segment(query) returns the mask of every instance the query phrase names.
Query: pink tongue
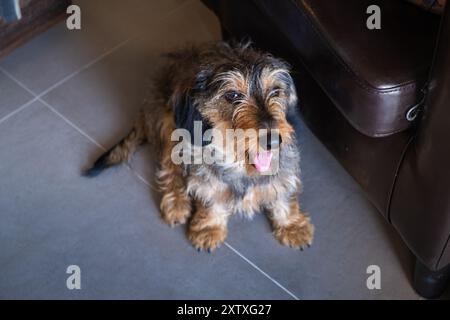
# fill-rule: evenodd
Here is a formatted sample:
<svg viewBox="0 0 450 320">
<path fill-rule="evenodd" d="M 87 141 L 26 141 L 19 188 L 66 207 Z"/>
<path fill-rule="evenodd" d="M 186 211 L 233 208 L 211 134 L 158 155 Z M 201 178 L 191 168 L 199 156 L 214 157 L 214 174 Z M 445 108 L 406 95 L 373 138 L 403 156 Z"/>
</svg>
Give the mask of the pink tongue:
<svg viewBox="0 0 450 320">
<path fill-rule="evenodd" d="M 272 155 L 272 151 L 263 151 L 258 153 L 257 153 L 254 159 L 254 163 L 255 167 L 258 172 L 263 172 L 269 170 L 271 166 Z"/>
</svg>

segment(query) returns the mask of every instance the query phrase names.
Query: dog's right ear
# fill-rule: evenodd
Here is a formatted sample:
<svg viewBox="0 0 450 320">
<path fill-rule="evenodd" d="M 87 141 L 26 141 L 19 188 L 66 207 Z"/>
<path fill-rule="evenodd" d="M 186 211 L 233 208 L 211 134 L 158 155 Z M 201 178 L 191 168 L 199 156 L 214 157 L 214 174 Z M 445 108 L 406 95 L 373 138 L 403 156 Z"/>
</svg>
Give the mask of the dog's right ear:
<svg viewBox="0 0 450 320">
<path fill-rule="evenodd" d="M 197 141 L 202 141 L 200 146 L 206 146 L 208 142 L 203 141 L 203 136 L 206 130 L 211 129 L 211 126 L 207 119 L 204 118 L 198 109 L 196 102 L 195 96 L 203 93 L 207 88 L 209 75 L 205 72 L 199 72 L 196 77 L 194 84 L 191 86 L 187 86 L 183 88 L 179 88 L 172 94 L 171 101 L 172 109 L 174 113 L 176 127 L 179 128 L 185 129 L 190 133 L 191 139 L 191 144 Z M 194 127 L 196 120 L 201 126 L 201 139 L 194 139 L 194 134 L 200 134 L 200 132 L 195 132 Z"/>
</svg>

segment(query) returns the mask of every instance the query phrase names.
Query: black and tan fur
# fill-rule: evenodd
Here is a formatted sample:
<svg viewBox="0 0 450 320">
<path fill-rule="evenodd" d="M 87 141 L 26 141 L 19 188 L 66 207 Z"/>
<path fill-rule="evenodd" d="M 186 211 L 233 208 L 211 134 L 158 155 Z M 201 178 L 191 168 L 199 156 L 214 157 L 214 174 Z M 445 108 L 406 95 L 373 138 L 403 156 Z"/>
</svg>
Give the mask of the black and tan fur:
<svg viewBox="0 0 450 320">
<path fill-rule="evenodd" d="M 286 119 L 286 114 L 295 108 L 297 101 L 296 91 L 287 65 L 278 59 L 253 49 L 248 45 L 231 45 L 221 42 L 197 47 L 185 48 L 167 55 L 167 62 L 154 80 L 151 95 L 130 134 L 114 147 L 100 157 L 87 174 L 91 176 L 110 166 L 127 161 L 139 145 L 145 142 L 153 143 L 158 156 L 157 182 L 162 195 L 160 207 L 163 220 L 172 226 L 189 221 L 188 238 L 197 249 L 214 249 L 225 241 L 227 234 L 227 221 L 232 214 L 239 213 L 251 216 L 257 212 L 266 211 L 272 223 L 275 236 L 282 244 L 296 248 L 301 248 L 312 243 L 314 229 L 308 216 L 301 212 L 298 202 L 298 197 L 301 187 L 299 176 L 299 156 L 293 128 Z M 171 151 L 176 142 L 171 142 L 170 135 L 177 127 L 193 131 L 193 120 L 202 121 L 204 130 L 214 128 L 223 131 L 227 129 L 274 128 L 279 130 L 282 142 L 279 147 L 279 169 L 275 175 L 260 175 L 251 164 L 241 159 L 225 164 L 201 164 L 175 165 L 171 158 Z M 251 152 L 257 142 L 249 141 L 246 151 Z M 202 148 L 214 148 L 214 144 L 202 144 Z M 229 101 L 230 91 L 234 98 L 238 92 L 237 100 Z"/>
</svg>

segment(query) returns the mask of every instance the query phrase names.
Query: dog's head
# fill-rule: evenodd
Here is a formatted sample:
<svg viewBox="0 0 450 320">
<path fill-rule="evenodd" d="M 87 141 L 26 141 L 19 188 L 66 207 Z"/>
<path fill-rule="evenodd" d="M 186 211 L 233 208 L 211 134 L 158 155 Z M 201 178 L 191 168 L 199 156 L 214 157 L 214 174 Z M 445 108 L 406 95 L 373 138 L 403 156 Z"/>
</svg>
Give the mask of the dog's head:
<svg viewBox="0 0 450 320">
<path fill-rule="evenodd" d="M 193 120 L 201 121 L 203 125 L 203 132 L 210 128 L 214 129 L 225 137 L 231 132 L 239 133 L 234 137 L 232 150 L 244 149 L 249 171 L 263 172 L 270 167 L 273 153 L 284 145 L 292 142 L 294 131 L 286 119 L 287 111 L 297 105 L 297 97 L 295 87 L 287 64 L 269 54 L 263 53 L 253 49 L 247 44 L 233 45 L 219 43 L 200 54 L 198 58 L 199 66 L 190 88 L 181 99 L 180 109 L 175 111 L 176 125 L 192 130 Z M 203 140 L 203 145 L 207 145 L 208 141 Z M 230 145 L 230 140 L 226 139 L 226 144 Z M 243 160 L 238 156 L 236 160 Z"/>
</svg>

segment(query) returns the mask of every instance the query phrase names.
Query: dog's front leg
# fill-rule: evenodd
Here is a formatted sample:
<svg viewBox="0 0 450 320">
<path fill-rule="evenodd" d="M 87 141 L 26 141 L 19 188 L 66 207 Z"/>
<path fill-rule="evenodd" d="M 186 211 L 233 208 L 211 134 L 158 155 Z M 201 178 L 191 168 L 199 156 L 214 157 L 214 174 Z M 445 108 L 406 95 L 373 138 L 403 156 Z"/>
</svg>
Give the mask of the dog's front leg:
<svg viewBox="0 0 450 320">
<path fill-rule="evenodd" d="M 182 166 L 175 164 L 172 160 L 172 149 L 175 143 L 170 140 L 170 136 L 175 128 L 173 121 L 173 115 L 170 112 L 163 117 L 162 122 L 161 129 L 162 153 L 158 170 L 156 175 L 159 188 L 162 194 L 162 197 L 160 205 L 161 213 L 163 220 L 172 227 L 176 225 L 185 223 L 191 214 L 191 199 L 186 190 L 186 181 L 184 176 Z"/>
<path fill-rule="evenodd" d="M 297 198 L 294 196 L 287 199 L 278 199 L 275 203 L 269 210 L 269 216 L 272 222 L 274 236 L 281 244 L 295 248 L 303 249 L 304 246 L 308 246 L 312 244 L 313 238 L 314 228 L 310 221 L 310 218 L 301 211 L 298 202 Z"/>
<path fill-rule="evenodd" d="M 196 210 L 190 223 L 188 233 L 188 238 L 197 250 L 206 250 L 210 251 L 213 250 L 219 246 L 224 242 L 227 235 L 227 223 L 229 214 L 223 205 L 216 204 L 206 205 L 196 200 Z"/>
<path fill-rule="evenodd" d="M 173 227 L 179 224 L 184 224 L 191 214 L 191 200 L 186 191 L 185 184 L 181 169 L 174 165 L 163 166 L 158 172 L 158 181 L 159 187 L 162 193 L 162 198 L 160 203 L 161 215 L 164 221 L 172 227 Z"/>
</svg>

